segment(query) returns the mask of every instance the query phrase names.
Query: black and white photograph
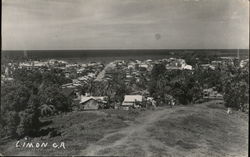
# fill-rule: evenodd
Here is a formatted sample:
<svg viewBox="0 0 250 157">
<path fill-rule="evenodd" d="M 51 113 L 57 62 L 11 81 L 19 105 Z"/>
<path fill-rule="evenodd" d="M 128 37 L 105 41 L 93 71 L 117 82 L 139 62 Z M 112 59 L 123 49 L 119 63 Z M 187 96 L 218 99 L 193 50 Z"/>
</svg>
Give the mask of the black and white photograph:
<svg viewBox="0 0 250 157">
<path fill-rule="evenodd" d="M 249 135 L 249 0 L 1 0 L 1 80 L 0 127 L 0 156 L 104 156 L 127 157 L 248 157 Z"/>
</svg>

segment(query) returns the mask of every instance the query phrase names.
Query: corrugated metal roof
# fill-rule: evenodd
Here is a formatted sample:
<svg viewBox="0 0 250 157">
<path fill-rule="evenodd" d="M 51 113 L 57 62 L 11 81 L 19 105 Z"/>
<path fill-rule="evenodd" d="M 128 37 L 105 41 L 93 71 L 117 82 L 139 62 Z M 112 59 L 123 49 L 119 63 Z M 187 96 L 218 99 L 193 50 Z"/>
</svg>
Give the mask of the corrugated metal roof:
<svg viewBox="0 0 250 157">
<path fill-rule="evenodd" d="M 137 101 L 141 102 L 143 98 L 143 96 L 141 95 L 125 95 L 124 102 L 133 102 Z"/>
<path fill-rule="evenodd" d="M 80 103 L 84 103 L 92 99 L 95 100 L 99 100 L 104 101 L 104 97 L 95 97 L 89 96 L 91 97 L 85 96 L 81 96 L 81 100 Z"/>
</svg>

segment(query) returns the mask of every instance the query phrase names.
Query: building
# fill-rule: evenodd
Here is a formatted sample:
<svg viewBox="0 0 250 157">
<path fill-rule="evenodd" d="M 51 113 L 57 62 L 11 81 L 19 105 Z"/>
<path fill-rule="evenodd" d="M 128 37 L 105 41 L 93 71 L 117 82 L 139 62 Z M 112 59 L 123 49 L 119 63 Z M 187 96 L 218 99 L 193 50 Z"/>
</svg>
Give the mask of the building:
<svg viewBox="0 0 250 157">
<path fill-rule="evenodd" d="M 102 105 L 106 103 L 104 99 L 104 97 L 99 97 L 85 96 L 81 96 L 80 104 L 79 109 L 82 110 L 96 110 L 100 108 L 100 105 Z"/>
<path fill-rule="evenodd" d="M 215 67 L 217 67 L 217 68 L 222 66 L 222 61 L 212 61 L 211 64 L 212 65 Z"/>
<path fill-rule="evenodd" d="M 206 70 L 210 69 L 215 70 L 216 68 L 216 67 L 210 64 L 201 64 L 200 67 L 201 65 L 202 69 L 206 69 Z"/>
<path fill-rule="evenodd" d="M 191 70 L 192 70 L 192 66 L 190 65 L 186 65 L 182 67 L 184 68 L 182 69 Z"/>
<path fill-rule="evenodd" d="M 243 68 L 247 66 L 248 64 L 249 66 L 249 59 L 244 59 L 246 60 L 241 60 L 240 63 L 240 67 Z"/>
<path fill-rule="evenodd" d="M 186 63 L 184 59 L 168 58 L 170 59 L 162 59 L 162 60 L 165 64 L 165 68 L 169 70 L 192 70 L 192 66 L 187 64 Z"/>
<path fill-rule="evenodd" d="M 142 103 L 143 99 L 143 96 L 141 95 L 125 95 L 124 100 L 122 104 L 123 109 L 128 110 L 130 108 L 139 108 L 140 106 L 138 104 Z"/>
<path fill-rule="evenodd" d="M 35 61 L 32 63 L 34 67 L 43 67 L 48 66 L 48 63 L 46 62 Z"/>
<path fill-rule="evenodd" d="M 234 59 L 237 59 L 234 57 L 220 57 L 221 61 L 223 66 L 232 65 L 234 65 L 234 61 L 233 63 Z"/>
<path fill-rule="evenodd" d="M 22 62 L 21 64 L 20 62 L 18 68 L 24 68 L 31 69 L 33 65 L 29 62 Z"/>
<path fill-rule="evenodd" d="M 203 92 L 203 99 L 223 99 L 223 95 L 219 93 L 215 90 L 212 88 L 207 88 L 209 89 L 204 89 Z"/>
<path fill-rule="evenodd" d="M 139 64 L 140 69 L 141 68 L 145 68 L 148 69 L 149 67 L 149 65 L 144 63 L 143 63 Z"/>
</svg>

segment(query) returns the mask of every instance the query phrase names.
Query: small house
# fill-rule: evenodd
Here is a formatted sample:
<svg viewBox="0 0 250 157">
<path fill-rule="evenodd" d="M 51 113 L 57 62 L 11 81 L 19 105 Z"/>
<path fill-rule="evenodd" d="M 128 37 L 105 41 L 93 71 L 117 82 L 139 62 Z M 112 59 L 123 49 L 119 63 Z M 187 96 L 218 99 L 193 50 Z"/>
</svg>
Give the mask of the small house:
<svg viewBox="0 0 250 157">
<path fill-rule="evenodd" d="M 223 95 L 219 93 L 215 90 L 212 88 L 207 88 L 209 89 L 204 89 L 203 92 L 203 99 L 223 99 Z"/>
<path fill-rule="evenodd" d="M 139 108 L 140 106 L 138 104 L 142 103 L 143 99 L 143 96 L 141 95 L 125 95 L 124 100 L 122 104 L 123 109 L 128 110 L 130 108 Z"/>
<path fill-rule="evenodd" d="M 201 64 L 201 66 L 200 64 L 201 68 L 206 70 L 210 69 L 215 70 L 215 66 L 214 66 L 210 64 Z"/>
<path fill-rule="evenodd" d="M 105 103 L 104 98 L 105 97 L 99 97 L 85 96 L 81 96 L 80 104 L 79 109 L 82 110 L 96 110 L 100 108 L 100 106 L 104 104 Z"/>
</svg>

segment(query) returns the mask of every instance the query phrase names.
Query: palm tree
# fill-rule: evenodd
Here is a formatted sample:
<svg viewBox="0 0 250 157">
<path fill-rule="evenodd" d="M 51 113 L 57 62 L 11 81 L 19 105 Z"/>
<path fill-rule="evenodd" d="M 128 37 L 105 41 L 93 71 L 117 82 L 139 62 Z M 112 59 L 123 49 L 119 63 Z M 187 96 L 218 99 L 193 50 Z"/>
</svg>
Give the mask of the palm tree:
<svg viewBox="0 0 250 157">
<path fill-rule="evenodd" d="M 40 109 L 39 107 L 42 116 L 50 115 L 55 111 L 55 107 L 52 105 L 51 105 L 44 104 L 40 106 Z"/>
</svg>

